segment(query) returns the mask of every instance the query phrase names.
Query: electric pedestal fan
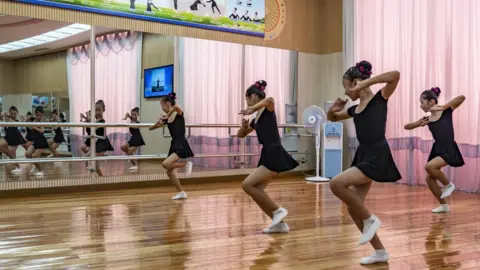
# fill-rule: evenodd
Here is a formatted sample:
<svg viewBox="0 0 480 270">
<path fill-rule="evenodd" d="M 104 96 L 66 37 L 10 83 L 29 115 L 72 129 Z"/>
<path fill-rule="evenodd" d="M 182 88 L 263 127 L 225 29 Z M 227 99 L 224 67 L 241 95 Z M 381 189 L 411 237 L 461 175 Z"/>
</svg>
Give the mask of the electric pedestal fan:
<svg viewBox="0 0 480 270">
<path fill-rule="evenodd" d="M 306 180 L 313 182 L 326 182 L 330 180 L 329 178 L 323 177 L 319 175 L 319 167 L 321 144 L 321 137 L 323 128 L 327 118 L 325 113 L 320 107 L 316 106 L 310 106 L 304 110 L 302 117 L 304 126 L 306 124 L 306 130 L 311 133 L 315 134 L 316 158 L 316 175 L 312 177 L 307 177 Z"/>
</svg>

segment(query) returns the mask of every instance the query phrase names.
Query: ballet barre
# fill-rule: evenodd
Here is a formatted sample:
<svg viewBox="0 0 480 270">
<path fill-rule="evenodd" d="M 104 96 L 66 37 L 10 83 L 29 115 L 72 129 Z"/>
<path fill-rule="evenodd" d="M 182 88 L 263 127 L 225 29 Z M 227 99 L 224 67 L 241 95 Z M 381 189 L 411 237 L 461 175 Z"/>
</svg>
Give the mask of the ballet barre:
<svg viewBox="0 0 480 270">
<path fill-rule="evenodd" d="M 86 122 L 70 123 L 72 122 L 64 123 L 35 122 L 0 122 L 0 127 L 60 127 L 82 127 L 99 128 L 103 127 L 120 128 L 127 128 L 131 127 L 140 128 L 147 128 L 151 127 L 155 123 L 94 123 Z M 188 128 L 240 128 L 243 126 L 239 124 L 186 124 L 185 127 Z M 295 124 L 279 124 L 277 128 L 304 128 L 310 126 Z"/>
<path fill-rule="evenodd" d="M 10 159 L 0 160 L 0 164 L 17 164 L 40 163 L 44 163 L 67 162 L 78 162 L 99 161 L 122 160 L 132 160 L 130 159 L 138 160 L 142 160 L 163 159 L 167 158 L 168 154 L 160 154 L 158 155 L 150 155 L 112 156 L 102 156 L 93 158 L 89 157 L 83 157 L 61 158 L 49 158 L 27 159 Z M 194 159 L 195 158 L 208 158 L 231 157 L 249 157 L 260 156 L 260 153 L 256 154 L 207 154 L 209 155 L 201 154 L 195 155 Z M 305 154 L 305 155 L 310 153 L 304 152 L 292 152 L 290 153 Z"/>
<path fill-rule="evenodd" d="M 167 154 L 151 155 L 100 156 L 99 158 L 94 151 L 90 157 L 53 158 L 18 159 L 6 159 L 0 160 L 0 164 L 17 164 L 40 163 L 71 162 L 81 162 L 119 160 L 142 160 L 163 159 L 167 158 Z M 89 127 L 94 129 L 103 127 L 120 128 L 127 128 L 131 127 L 138 128 L 146 128 L 150 127 L 155 123 L 94 123 L 90 122 L 66 123 L 34 122 L 0 122 L 0 127 L 36 127 L 43 126 L 56 128 L 57 127 Z M 209 158 L 228 157 L 241 158 L 241 160 L 234 160 L 235 163 L 240 164 L 243 169 L 244 164 L 249 164 L 249 161 L 244 160 L 245 157 L 250 157 L 259 156 L 261 153 L 245 154 L 244 144 L 242 142 L 241 152 L 237 154 L 203 154 L 195 155 L 195 158 Z M 185 124 L 189 137 L 191 128 L 228 128 L 229 137 L 238 137 L 231 134 L 231 128 L 242 128 L 241 124 Z M 305 128 L 309 126 L 296 124 L 279 124 L 278 128 Z M 285 133 L 284 137 L 291 137 L 295 136 L 302 137 L 310 137 L 313 135 L 307 134 L 291 134 Z M 94 134 L 83 136 L 85 138 L 104 139 L 104 138 Z M 309 152 L 290 151 L 288 152 L 303 155 L 309 155 Z M 169 137 L 165 132 L 165 126 L 162 136 Z"/>
</svg>

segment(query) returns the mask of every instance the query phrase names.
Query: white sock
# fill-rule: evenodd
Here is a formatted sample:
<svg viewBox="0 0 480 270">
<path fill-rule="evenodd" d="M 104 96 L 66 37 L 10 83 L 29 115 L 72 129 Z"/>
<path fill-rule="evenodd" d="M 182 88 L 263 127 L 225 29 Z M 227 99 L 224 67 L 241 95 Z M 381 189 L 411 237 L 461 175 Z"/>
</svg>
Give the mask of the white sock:
<svg viewBox="0 0 480 270">
<path fill-rule="evenodd" d="M 387 254 L 385 249 L 378 249 L 380 250 L 375 250 L 375 254 L 379 256 L 383 256 Z"/>
</svg>

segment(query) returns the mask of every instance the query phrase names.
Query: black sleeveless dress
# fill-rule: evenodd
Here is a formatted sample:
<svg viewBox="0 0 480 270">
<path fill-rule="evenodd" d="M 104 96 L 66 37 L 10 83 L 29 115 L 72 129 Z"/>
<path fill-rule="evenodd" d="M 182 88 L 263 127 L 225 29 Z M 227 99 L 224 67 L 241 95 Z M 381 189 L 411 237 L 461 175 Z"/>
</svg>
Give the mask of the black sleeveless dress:
<svg viewBox="0 0 480 270">
<path fill-rule="evenodd" d="M 386 101 L 379 90 L 376 95 L 371 99 L 363 111 L 357 114 L 355 112 L 357 105 L 350 107 L 347 111 L 348 115 L 352 117 L 354 121 L 357 137 L 360 144 L 357 150 L 351 166 L 355 166 L 364 174 L 371 179 L 378 182 L 396 182 L 402 178 L 393 159 L 390 148 L 385 136 L 387 116 L 387 99 Z"/>
<path fill-rule="evenodd" d="M 130 127 L 129 130 L 131 137 L 128 143 L 130 146 L 137 147 L 145 145 L 141 132 L 139 128 L 134 128 Z M 138 121 L 134 122 L 137 123 L 141 123 Z"/>
<path fill-rule="evenodd" d="M 90 147 L 91 138 L 89 136 L 87 139 L 86 137 L 85 144 L 88 148 L 89 147 Z M 86 130 L 87 135 L 90 136 L 91 134 L 91 129 L 87 127 Z"/>
<path fill-rule="evenodd" d="M 60 144 L 66 142 L 66 140 L 65 140 L 63 132 L 61 127 L 59 127 L 54 130 L 55 134 L 54 139 L 53 137 L 54 142 Z M 67 121 L 63 121 L 61 122 L 65 122 Z"/>
<path fill-rule="evenodd" d="M 26 142 L 25 138 L 22 135 L 18 129 L 18 127 L 6 127 L 5 129 L 4 127 L 5 133 L 5 141 L 6 139 L 8 145 L 11 146 L 16 146 L 25 144 Z M 15 122 L 18 122 L 18 120 L 15 120 Z"/>
<path fill-rule="evenodd" d="M 108 137 L 104 138 L 106 139 L 97 139 L 96 144 L 96 153 L 101 153 L 109 151 L 114 151 L 114 149 L 110 142 Z M 105 136 L 106 132 L 104 127 L 99 128 L 95 129 L 95 132 L 97 136 Z M 99 120 L 98 119 L 97 123 L 105 123 L 105 120 L 103 119 Z"/>
<path fill-rule="evenodd" d="M 181 115 L 177 114 L 174 120 L 170 123 L 167 122 L 167 126 L 170 134 L 172 138 L 171 144 L 168 155 L 170 156 L 172 153 L 176 153 L 179 157 L 183 159 L 187 158 L 194 157 L 194 154 L 189 145 L 185 137 L 185 133 L 186 131 L 185 126 L 185 122 L 184 113 Z"/>
<path fill-rule="evenodd" d="M 49 147 L 48 141 L 46 139 L 43 133 L 41 133 L 33 129 L 31 131 L 33 135 L 32 134 L 33 140 L 33 146 L 36 150 L 41 149 L 48 149 Z"/>
<path fill-rule="evenodd" d="M 459 149 L 457 144 L 454 139 L 454 133 L 452 117 L 453 111 L 450 107 L 442 112 L 441 117 L 437 121 L 428 123 L 429 130 L 430 130 L 435 141 L 432 148 L 429 156 L 427 161 L 430 161 L 436 157 L 440 157 L 449 165 L 453 167 L 460 167 L 465 164 L 461 153 Z"/>
<path fill-rule="evenodd" d="M 250 124 L 250 127 L 255 129 L 257 134 L 258 140 L 262 147 L 260 159 L 257 167 L 263 166 L 271 171 L 279 173 L 292 170 L 299 165 L 282 146 L 277 123 L 276 115 L 274 111 L 270 112 L 266 107 L 261 114 L 257 122 L 253 119 Z"/>
<path fill-rule="evenodd" d="M 28 127 L 26 127 L 26 135 L 25 137 L 28 142 L 33 142 L 34 140 L 34 135 L 32 131 L 33 130 Z"/>
</svg>

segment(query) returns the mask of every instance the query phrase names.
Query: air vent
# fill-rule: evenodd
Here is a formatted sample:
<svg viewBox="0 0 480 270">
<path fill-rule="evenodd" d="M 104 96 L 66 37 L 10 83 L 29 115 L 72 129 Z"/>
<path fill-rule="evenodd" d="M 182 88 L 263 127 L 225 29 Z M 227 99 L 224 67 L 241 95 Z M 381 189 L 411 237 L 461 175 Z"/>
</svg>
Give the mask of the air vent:
<svg viewBox="0 0 480 270">
<path fill-rule="evenodd" d="M 36 52 L 46 51 L 44 50 L 50 50 L 47 48 L 40 48 L 38 49 L 33 50 Z"/>
</svg>

